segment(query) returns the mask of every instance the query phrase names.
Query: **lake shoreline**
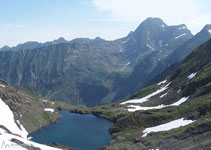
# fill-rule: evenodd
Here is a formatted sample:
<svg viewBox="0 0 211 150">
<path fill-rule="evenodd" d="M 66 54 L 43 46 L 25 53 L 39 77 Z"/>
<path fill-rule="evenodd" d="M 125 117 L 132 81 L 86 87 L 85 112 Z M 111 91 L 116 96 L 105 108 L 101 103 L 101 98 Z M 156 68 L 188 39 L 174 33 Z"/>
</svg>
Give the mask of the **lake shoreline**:
<svg viewBox="0 0 211 150">
<path fill-rule="evenodd" d="M 87 145 L 86 144 L 90 146 L 90 139 L 94 145 L 98 145 L 98 148 L 101 148 L 107 145 L 109 145 L 113 138 L 109 130 L 114 124 L 114 123 L 108 120 L 98 116 L 94 115 L 90 113 L 75 112 L 64 110 L 59 109 L 54 112 L 58 112 L 61 116 L 55 123 L 49 124 L 49 126 L 43 127 L 40 129 L 28 135 L 32 137 L 32 141 L 40 143 L 44 143 L 47 145 L 51 144 L 51 146 L 63 146 L 63 145 L 71 148 L 74 147 L 78 149 L 78 148 L 73 145 L 71 145 L 71 142 L 78 141 L 75 143 L 82 142 L 78 144 L 79 148 L 81 146 Z M 46 140 L 46 137 L 50 139 L 55 138 L 54 134 L 59 135 L 59 136 L 58 140 L 53 140 L 49 142 L 49 140 Z M 78 140 L 78 137 L 83 136 L 84 133 L 87 136 L 85 139 L 81 138 L 84 140 Z M 71 129 L 76 127 L 80 127 L 81 128 L 76 134 L 76 129 L 74 130 Z M 69 142 L 66 146 L 65 142 L 68 140 L 66 139 L 72 139 L 70 143 Z M 95 137 L 96 134 L 97 139 L 90 138 L 91 137 Z M 62 132 L 59 128 L 63 128 Z M 44 134 L 47 136 L 39 136 L 42 135 Z M 84 121 L 80 121 L 84 119 L 82 118 L 86 119 Z M 36 137 L 37 133 L 39 138 Z M 55 130 L 52 130 L 53 126 Z M 52 144 L 52 143 L 57 143 L 53 145 Z M 80 118 L 80 115 L 84 115 L 82 116 Z M 78 136 L 74 136 L 72 135 L 77 135 Z M 32 136 L 35 135 L 35 137 Z M 51 130 L 48 129 L 50 128 Z M 100 141 L 97 140 L 99 139 Z"/>
</svg>

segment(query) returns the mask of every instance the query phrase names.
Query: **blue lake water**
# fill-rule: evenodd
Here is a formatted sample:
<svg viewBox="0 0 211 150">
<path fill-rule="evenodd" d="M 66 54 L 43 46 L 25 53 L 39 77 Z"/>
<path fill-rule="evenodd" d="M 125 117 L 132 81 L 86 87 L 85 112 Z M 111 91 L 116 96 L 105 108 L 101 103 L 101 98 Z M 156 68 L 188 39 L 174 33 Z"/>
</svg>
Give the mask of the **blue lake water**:
<svg viewBox="0 0 211 150">
<path fill-rule="evenodd" d="M 58 112 L 62 115 L 62 119 L 58 120 L 56 124 L 52 124 L 47 126 L 42 129 L 28 135 L 32 137 L 32 141 L 34 141 L 40 143 L 50 143 L 55 142 L 59 144 L 72 147 L 77 149 L 78 150 L 99 150 L 100 147 L 104 145 L 108 145 L 109 141 L 113 140 L 112 139 L 108 131 L 108 130 L 113 124 L 113 123 L 109 121 L 95 116 L 90 114 L 83 115 L 71 113 L 67 111 L 60 111 Z"/>
</svg>

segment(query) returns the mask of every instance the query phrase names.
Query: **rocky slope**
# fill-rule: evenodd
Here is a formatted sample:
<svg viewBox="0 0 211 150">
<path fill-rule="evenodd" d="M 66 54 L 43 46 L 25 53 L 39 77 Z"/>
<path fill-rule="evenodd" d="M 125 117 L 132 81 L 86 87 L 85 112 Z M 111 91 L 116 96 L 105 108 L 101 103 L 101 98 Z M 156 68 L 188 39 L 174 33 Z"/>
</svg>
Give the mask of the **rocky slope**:
<svg viewBox="0 0 211 150">
<path fill-rule="evenodd" d="M 127 37 L 112 41 L 108 41 L 98 38 L 93 40 L 87 39 L 78 39 L 68 42 L 63 39 L 48 43 L 46 46 L 42 44 L 40 48 L 31 47 L 24 44 L 18 47 L 17 50 L 13 50 L 0 52 L 0 76 L 11 84 L 17 86 L 34 87 L 43 96 L 52 100 L 59 100 L 76 105 L 80 104 L 84 104 L 88 106 L 92 106 L 117 100 L 126 98 L 136 91 L 142 88 L 145 84 L 145 82 L 150 80 L 154 77 L 150 74 L 161 60 L 165 59 L 168 56 L 178 47 L 190 39 L 192 35 L 185 25 L 171 26 L 167 26 L 161 19 L 155 18 L 148 18 L 133 32 L 130 33 Z"/>
<path fill-rule="evenodd" d="M 190 150 L 199 149 L 203 150 L 210 149 L 211 145 L 210 137 L 211 138 L 210 126 L 211 122 L 211 60 L 210 62 L 211 54 L 211 39 L 196 49 L 188 56 L 176 71 L 163 81 L 145 88 L 134 95 L 131 100 L 118 102 L 111 104 L 96 107 L 92 109 L 92 113 L 97 115 L 114 121 L 115 125 L 109 130 L 114 138 L 108 147 L 102 147 L 102 149 L 114 150 L 121 149 L 127 150 L 134 149 L 138 150 L 153 149 L 162 149 L 173 150 L 186 149 Z"/>
<path fill-rule="evenodd" d="M 203 43 L 207 41 L 211 38 L 211 25 L 206 25 L 203 29 L 192 38 L 184 43 L 184 44 L 180 46 L 170 55 L 158 63 L 158 64 L 152 73 L 150 73 L 154 75 L 164 71 L 165 73 L 160 74 L 155 80 L 156 81 L 157 81 L 166 77 L 171 74 L 171 72 L 175 71 L 180 65 L 184 59 L 186 57 L 197 47 Z M 170 65 L 174 64 L 174 66 L 173 67 Z M 153 83 L 152 81 L 151 83 Z M 166 69 L 167 68 L 169 69 Z"/>
<path fill-rule="evenodd" d="M 207 41 L 211 38 L 211 27 L 210 25 L 206 25 L 201 31 L 188 40 L 183 44 L 179 46 L 170 54 L 165 57 L 159 57 L 161 56 L 165 56 L 167 52 L 163 51 L 162 52 L 156 51 L 149 56 L 139 61 L 138 65 L 136 66 L 130 76 L 126 79 L 122 85 L 128 85 L 126 86 L 120 86 L 119 93 L 118 92 L 119 96 L 117 99 L 122 99 L 129 96 L 140 89 L 146 86 L 146 85 L 150 85 L 157 82 L 158 81 L 164 79 L 177 69 L 181 64 L 184 59 L 196 48 L 203 43 Z M 181 31 L 186 29 L 186 25 L 180 25 L 179 27 L 175 27 L 181 32 Z M 181 35 L 185 35 L 188 33 L 185 33 Z M 160 73 L 164 71 L 164 73 L 160 74 Z M 123 92 L 124 96 L 121 95 Z M 166 29 L 169 33 L 170 31 Z"/>
<path fill-rule="evenodd" d="M 11 86 L 6 82 L 0 78 L 0 106 L 1 110 L 0 119 L 1 117 L 0 126 L 0 135 L 1 149 L 16 149 L 43 150 L 55 150 L 58 148 L 55 148 L 35 143 L 29 140 L 27 136 L 28 134 L 45 126 L 51 123 L 53 123 L 59 118 L 59 114 L 49 111 L 51 107 L 53 109 L 55 104 L 46 100 L 40 99 L 36 99 L 22 92 Z"/>
</svg>

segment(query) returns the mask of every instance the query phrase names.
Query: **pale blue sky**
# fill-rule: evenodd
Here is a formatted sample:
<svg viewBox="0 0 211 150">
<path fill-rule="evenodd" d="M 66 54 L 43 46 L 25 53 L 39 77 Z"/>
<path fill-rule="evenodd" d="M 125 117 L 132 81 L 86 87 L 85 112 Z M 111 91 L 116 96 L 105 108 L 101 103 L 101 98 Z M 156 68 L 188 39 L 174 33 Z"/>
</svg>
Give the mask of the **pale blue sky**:
<svg viewBox="0 0 211 150">
<path fill-rule="evenodd" d="M 0 0 L 0 47 L 6 45 L 13 46 L 28 41 L 38 41 L 43 42 L 53 40 L 62 37 L 66 38 L 68 40 L 78 37 L 85 37 L 94 38 L 99 36 L 108 40 L 111 40 L 125 36 L 132 30 L 134 30 L 142 21 L 148 17 L 159 17 L 165 21 L 168 25 L 185 23 L 192 32 L 195 33 L 199 31 L 206 24 L 211 23 L 211 5 L 209 0 L 158 0 L 134 0 Z"/>
</svg>

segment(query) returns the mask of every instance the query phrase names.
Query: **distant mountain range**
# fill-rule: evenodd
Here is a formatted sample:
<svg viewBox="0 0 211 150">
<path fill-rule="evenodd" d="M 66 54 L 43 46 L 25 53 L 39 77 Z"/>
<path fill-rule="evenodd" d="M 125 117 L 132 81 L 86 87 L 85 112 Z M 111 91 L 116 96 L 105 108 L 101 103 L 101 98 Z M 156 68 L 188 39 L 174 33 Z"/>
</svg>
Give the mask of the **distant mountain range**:
<svg viewBox="0 0 211 150">
<path fill-rule="evenodd" d="M 73 41 L 68 41 L 66 40 L 62 37 L 61 37 L 58 39 L 53 41 L 42 43 L 40 43 L 35 41 L 31 41 L 21 44 L 16 45 L 18 46 L 13 47 L 5 46 L 1 48 L 0 47 L 0 51 L 14 51 L 23 50 L 30 49 L 34 49 L 47 46 L 52 45 L 63 43 L 78 43 L 83 44 L 99 41 L 104 40 L 98 37 L 94 39 L 84 38 L 78 38 L 71 40 Z"/>
<path fill-rule="evenodd" d="M 134 32 L 130 32 L 126 37 L 112 41 L 107 41 L 100 38 L 93 39 L 81 38 L 75 39 L 71 41 L 67 41 L 63 38 L 46 43 L 30 42 L 24 43 L 12 48 L 4 47 L 0 49 L 0 77 L 6 80 L 11 84 L 20 87 L 28 85 L 33 87 L 43 96 L 52 100 L 58 100 L 67 102 L 75 105 L 80 104 L 84 104 L 88 106 L 92 106 L 127 98 L 132 94 L 142 88 L 152 79 L 168 67 L 176 62 L 180 62 L 198 46 L 204 42 L 211 38 L 210 26 L 208 25 L 194 37 L 184 24 L 175 26 L 168 26 L 160 18 L 149 18 L 142 22 Z"/>
</svg>

